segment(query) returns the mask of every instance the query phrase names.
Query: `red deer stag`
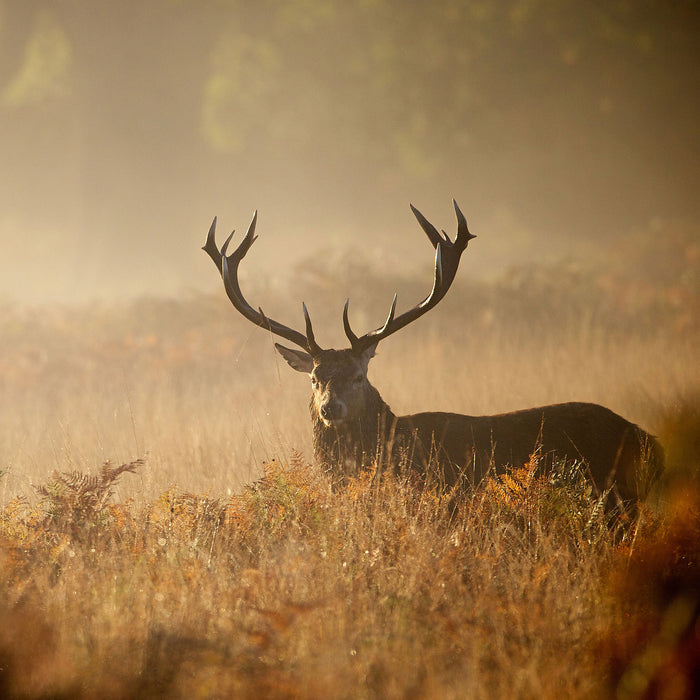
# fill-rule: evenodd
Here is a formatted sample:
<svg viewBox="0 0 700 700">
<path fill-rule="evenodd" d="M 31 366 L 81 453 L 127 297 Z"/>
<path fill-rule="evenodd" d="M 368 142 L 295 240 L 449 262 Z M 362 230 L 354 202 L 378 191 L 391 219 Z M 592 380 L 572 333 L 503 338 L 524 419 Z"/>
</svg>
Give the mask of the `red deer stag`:
<svg viewBox="0 0 700 700">
<path fill-rule="evenodd" d="M 219 251 L 215 241 L 216 217 L 212 223 L 204 248 L 222 274 L 225 290 L 234 307 L 251 322 L 300 347 L 296 350 L 274 343 L 277 350 L 293 369 L 310 375 L 313 394 L 310 405 L 315 460 L 343 478 L 378 459 L 382 463 L 409 465 L 423 475 L 434 474 L 448 487 L 465 478 L 476 484 L 492 465 L 499 471 L 507 465 L 523 465 L 537 447 L 548 465 L 554 456 L 585 461 L 591 479 L 599 490 L 615 484 L 622 499 L 634 499 L 645 494 L 639 480 L 640 467 L 646 467 L 646 474 L 660 471 L 663 459 L 661 447 L 650 434 L 600 404 L 573 402 L 546 406 L 490 416 L 470 416 L 438 411 L 397 417 L 367 378 L 368 366 L 378 343 L 435 307 L 447 292 L 457 272 L 460 257 L 474 235 L 470 233 L 464 216 L 454 201 L 457 222 L 457 238 L 452 242 L 444 230 L 442 234 L 411 204 L 411 209 L 436 251 L 433 288 L 429 295 L 416 306 L 396 316 L 396 295 L 384 325 L 359 337 L 350 328 L 347 300 L 343 314 L 344 329 L 350 343 L 350 349 L 322 349 L 315 340 L 310 318 L 304 303 L 305 334 L 279 323 L 249 305 L 238 286 L 238 267 L 255 240 L 257 211 L 238 249 L 226 255 L 233 232 Z"/>
</svg>

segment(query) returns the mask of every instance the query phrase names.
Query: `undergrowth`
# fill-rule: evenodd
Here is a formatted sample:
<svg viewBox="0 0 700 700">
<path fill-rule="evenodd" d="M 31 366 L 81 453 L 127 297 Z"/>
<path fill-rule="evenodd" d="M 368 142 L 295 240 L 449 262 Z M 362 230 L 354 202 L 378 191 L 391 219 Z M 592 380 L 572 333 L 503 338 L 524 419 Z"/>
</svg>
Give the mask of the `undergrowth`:
<svg viewBox="0 0 700 700">
<path fill-rule="evenodd" d="M 579 464 L 560 464 L 548 475 L 539 474 L 536 456 L 522 468 L 491 478 L 455 503 L 455 496 L 390 475 L 364 472 L 336 493 L 326 477 L 295 454 L 288 464 L 269 461 L 262 477 L 231 498 L 221 499 L 171 489 L 144 507 L 111 500 L 118 479 L 139 472 L 142 462 L 103 466 L 96 475 L 65 472 L 38 488 L 38 504 L 15 498 L 0 512 L 0 696 L 22 698 L 222 697 L 379 698 L 691 697 L 698 687 L 699 493 L 687 486 L 663 515 L 643 507 L 631 522 L 604 508 L 606 494 L 593 498 Z"/>
</svg>

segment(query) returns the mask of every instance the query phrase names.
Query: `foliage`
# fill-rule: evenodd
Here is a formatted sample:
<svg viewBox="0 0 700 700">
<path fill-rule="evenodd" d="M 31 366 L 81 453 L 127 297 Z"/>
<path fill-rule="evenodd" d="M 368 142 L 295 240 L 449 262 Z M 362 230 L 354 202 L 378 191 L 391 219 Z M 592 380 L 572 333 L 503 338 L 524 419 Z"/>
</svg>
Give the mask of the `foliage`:
<svg viewBox="0 0 700 700">
<path fill-rule="evenodd" d="M 294 454 L 289 464 L 269 462 L 261 478 L 226 501 L 170 490 L 139 510 L 133 502 L 111 503 L 108 496 L 120 474 L 138 472 L 142 462 L 102 467 L 98 475 L 60 474 L 38 489 L 43 499 L 35 508 L 20 499 L 8 502 L 0 514 L 0 689 L 4 697 L 406 697 L 606 697 L 629 687 L 629 679 L 642 662 L 648 687 L 691 689 L 695 644 L 691 623 L 697 616 L 698 536 L 697 501 L 686 493 L 666 515 L 649 513 L 620 530 L 606 527 L 599 505 L 584 489 L 577 465 L 559 466 L 552 478 L 537 474 L 536 462 L 489 482 L 459 499 L 408 479 L 367 471 L 339 491 L 333 491 L 327 478 Z M 663 644 L 663 662 L 647 662 Z"/>
<path fill-rule="evenodd" d="M 47 520 L 51 529 L 58 531 L 78 525 L 82 528 L 104 527 L 114 514 L 108 511 L 108 503 L 113 495 L 113 487 L 124 472 L 133 473 L 144 464 L 144 460 L 140 459 L 130 463 L 114 467 L 109 461 L 103 464 L 98 475 L 89 475 L 75 471 L 68 473 L 54 473 L 54 479 L 47 484 L 37 487 L 36 491 L 42 497 L 40 503 L 45 511 Z"/>
<path fill-rule="evenodd" d="M 649 698 L 660 697 L 695 698 L 700 692 L 700 492 L 697 483 L 686 483 L 677 487 L 670 516 L 663 521 L 646 525 L 636 542 L 620 549 L 607 578 L 608 591 L 613 605 L 610 626 L 601 639 L 599 649 L 607 666 L 609 685 L 617 688 L 617 698 Z"/>
<path fill-rule="evenodd" d="M 611 530 L 616 524 L 613 514 L 605 512 L 610 493 L 609 489 L 594 497 L 592 485 L 586 474 L 586 465 L 578 461 L 557 460 L 550 470 L 545 472 L 541 456 L 537 450 L 527 464 L 500 475 L 488 477 L 485 489 L 490 496 L 489 505 L 499 517 L 516 523 L 528 540 L 533 539 L 537 531 L 547 530 L 550 534 L 575 547 L 590 546 L 610 539 Z"/>
<path fill-rule="evenodd" d="M 697 180 L 697 4 L 693 0 L 583 3 L 573 0 L 442 0 L 436 2 L 309 0 L 238 2 L 215 0 L 150 0 L 146 3 L 0 0 L 0 146 L 12 173 L 0 193 L 4 242 L 0 291 L 21 298 L 83 298 L 86 294 L 116 298 L 145 289 L 172 292 L 187 284 L 208 284 L 192 264 L 193 234 L 217 202 L 228 201 L 232 212 L 260 205 L 276 229 L 329 232 L 329 242 L 354 239 L 374 249 L 369 230 L 382 231 L 398 241 L 397 212 L 418 191 L 423 202 L 438 202 L 453 193 L 491 230 L 504 232 L 500 251 L 516 259 L 546 254 L 567 236 L 614 248 L 620 232 L 656 217 L 698 217 L 693 182 Z M 275 256 L 277 264 L 287 263 L 295 243 Z"/>
<path fill-rule="evenodd" d="M 419 340 L 377 357 L 381 388 L 408 391 L 409 409 L 461 406 L 480 411 L 492 401 L 508 407 L 575 397 L 618 403 L 615 409 L 659 434 L 670 464 L 659 508 L 643 507 L 628 521 L 591 492 L 580 463 L 559 463 L 545 474 L 536 452 L 526 466 L 489 480 L 470 493 L 445 493 L 407 478 L 367 471 L 339 490 L 298 455 L 274 460 L 268 437 L 263 471 L 250 435 L 277 430 L 277 420 L 296 421 L 301 428 L 286 439 L 301 442 L 307 433 L 304 384 L 287 405 L 272 362 L 260 361 L 270 340 L 249 330 L 218 296 L 171 300 L 142 300 L 123 306 L 37 309 L 0 306 L 2 501 L 0 508 L 0 697 L 430 697 L 692 697 L 697 670 L 698 493 L 697 294 L 691 273 L 695 254 L 691 236 L 679 236 L 674 267 L 648 282 L 658 292 L 629 303 L 638 284 L 622 271 L 609 270 L 604 283 L 577 270 L 546 267 L 467 290 L 417 331 Z M 85 465 L 102 463 L 105 444 L 118 459 L 87 475 Z M 362 279 L 373 297 L 383 277 L 379 269 Z M 358 282 L 357 271 L 337 266 L 337 279 Z M 640 266 L 652 266 L 652 253 L 638 251 Z M 675 271 L 681 271 L 689 283 L 674 287 Z M 61 472 L 47 477 L 58 459 Z M 130 461 L 134 452 L 150 459 Z"/>
<path fill-rule="evenodd" d="M 272 460 L 265 465 L 263 476 L 252 484 L 246 487 L 241 495 L 233 498 L 226 517 L 234 523 L 243 537 L 253 540 L 258 539 L 261 531 L 274 538 L 282 538 L 289 535 L 290 531 L 310 532 L 316 530 L 324 520 L 323 492 L 327 485 L 319 481 L 318 474 L 309 466 L 304 464 L 300 455 L 296 454 L 292 456 L 291 467 L 287 467 L 277 460 Z"/>
</svg>

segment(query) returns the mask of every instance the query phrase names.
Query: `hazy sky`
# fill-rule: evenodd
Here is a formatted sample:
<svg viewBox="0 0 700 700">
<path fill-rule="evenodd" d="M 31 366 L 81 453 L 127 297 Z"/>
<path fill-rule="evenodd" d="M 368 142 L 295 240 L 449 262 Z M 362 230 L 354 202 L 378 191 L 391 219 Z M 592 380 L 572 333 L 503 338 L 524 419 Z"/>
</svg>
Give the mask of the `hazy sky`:
<svg viewBox="0 0 700 700">
<path fill-rule="evenodd" d="M 0 0 L 0 243 L 0 298 L 34 301 L 130 297 L 141 293 L 176 294 L 189 289 L 215 289 L 220 284 L 210 260 L 199 250 L 213 215 L 219 215 L 221 240 L 230 229 L 244 230 L 257 207 L 261 238 L 247 262 L 247 274 L 276 275 L 300 259 L 360 246 L 378 265 L 416 267 L 432 254 L 407 206 L 412 201 L 439 227 L 455 231 L 451 197 L 458 200 L 480 242 L 474 272 L 561 256 L 616 255 L 618 238 L 645 231 L 663 221 L 678 219 L 697 227 L 699 158 L 698 15 L 695 2 L 588 2 L 535 0 L 412 2 L 393 0 L 349 3 L 339 0 L 256 2 L 213 0 L 118 2 L 75 0 Z"/>
</svg>

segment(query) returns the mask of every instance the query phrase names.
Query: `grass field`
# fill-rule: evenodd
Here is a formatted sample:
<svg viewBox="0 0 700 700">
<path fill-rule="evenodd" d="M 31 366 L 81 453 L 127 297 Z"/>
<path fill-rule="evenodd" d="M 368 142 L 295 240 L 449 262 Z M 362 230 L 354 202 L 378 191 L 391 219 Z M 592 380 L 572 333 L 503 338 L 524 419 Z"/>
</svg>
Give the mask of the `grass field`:
<svg viewBox="0 0 700 700">
<path fill-rule="evenodd" d="M 668 471 L 655 496 L 633 521 L 604 514 L 575 470 L 556 481 L 538 473 L 536 459 L 462 497 L 455 511 L 445 495 L 395 479 L 364 476 L 339 493 L 311 464 L 307 382 L 276 359 L 268 335 L 239 318 L 222 294 L 70 308 L 0 305 L 0 697 L 543 698 L 691 698 L 698 689 L 700 557 L 700 407 L 698 250 L 693 238 L 680 236 L 661 267 L 643 245 L 625 270 L 612 265 L 595 275 L 565 266 L 518 271 L 490 284 L 456 286 L 438 310 L 384 344 L 370 370 L 371 379 L 397 413 L 438 409 L 480 414 L 566 400 L 601 402 L 660 437 L 667 453 Z M 294 292 L 260 286 L 249 295 L 273 316 L 294 325 L 301 294 L 309 303 L 320 343 L 340 343 L 343 270 L 331 280 L 312 276 Z M 426 292 L 419 283 L 369 273 L 354 308 L 353 326 L 379 324 L 396 286 L 408 304 Z"/>
</svg>

